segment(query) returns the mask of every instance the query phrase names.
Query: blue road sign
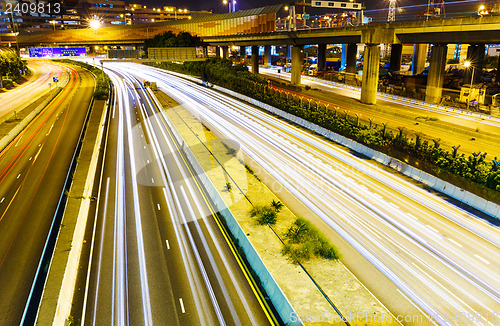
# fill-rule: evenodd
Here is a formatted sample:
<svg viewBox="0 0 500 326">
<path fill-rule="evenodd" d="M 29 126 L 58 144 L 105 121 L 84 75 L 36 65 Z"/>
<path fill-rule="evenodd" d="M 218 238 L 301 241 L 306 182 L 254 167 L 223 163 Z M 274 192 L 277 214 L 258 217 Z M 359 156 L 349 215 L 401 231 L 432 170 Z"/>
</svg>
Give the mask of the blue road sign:
<svg viewBox="0 0 500 326">
<path fill-rule="evenodd" d="M 53 82 L 57 83 L 59 81 L 58 78 L 59 77 L 53 77 Z"/>
</svg>

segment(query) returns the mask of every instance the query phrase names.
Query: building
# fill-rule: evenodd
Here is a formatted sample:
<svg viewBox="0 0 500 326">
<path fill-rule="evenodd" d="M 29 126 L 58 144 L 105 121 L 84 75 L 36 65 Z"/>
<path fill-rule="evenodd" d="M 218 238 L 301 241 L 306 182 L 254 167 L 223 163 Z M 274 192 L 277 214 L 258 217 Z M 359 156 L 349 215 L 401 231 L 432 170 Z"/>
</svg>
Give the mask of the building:
<svg viewBox="0 0 500 326">
<path fill-rule="evenodd" d="M 191 11 L 185 8 L 178 8 L 170 6 L 161 7 L 149 7 L 145 5 L 137 4 L 131 4 L 126 7 L 126 12 L 127 24 L 137 24 L 146 23 L 167 21 L 181 19 L 191 19 L 196 17 L 205 16 L 213 13 L 206 11 Z"/>
</svg>

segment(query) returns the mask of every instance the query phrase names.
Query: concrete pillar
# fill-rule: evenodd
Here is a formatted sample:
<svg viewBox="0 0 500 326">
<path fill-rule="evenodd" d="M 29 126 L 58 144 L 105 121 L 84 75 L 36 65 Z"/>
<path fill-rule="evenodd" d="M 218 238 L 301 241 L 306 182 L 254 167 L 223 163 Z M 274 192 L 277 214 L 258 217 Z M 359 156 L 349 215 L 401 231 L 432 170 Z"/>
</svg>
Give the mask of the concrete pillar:
<svg viewBox="0 0 500 326">
<path fill-rule="evenodd" d="M 229 47 L 227 46 L 222 46 L 222 58 L 224 59 L 228 59 L 229 57 L 229 53 L 228 55 L 229 49 Z"/>
<path fill-rule="evenodd" d="M 500 55 L 498 58 L 497 69 L 495 81 L 496 83 L 500 83 Z"/>
<path fill-rule="evenodd" d="M 244 46 L 240 46 L 240 61 L 243 62 L 246 58 L 246 47 Z"/>
<path fill-rule="evenodd" d="M 485 52 L 485 44 L 476 44 L 474 45 L 470 45 L 467 50 L 467 61 L 470 61 L 472 66 L 474 67 L 474 80 L 471 82 L 474 84 L 483 82 L 482 73 L 482 69 L 484 64 Z M 465 70 L 463 84 L 470 84 L 472 75 L 472 69 L 470 68 Z"/>
<path fill-rule="evenodd" d="M 380 53 L 380 44 L 366 44 L 364 51 L 363 73 L 362 77 L 361 98 L 361 102 L 367 104 L 375 104 L 378 86 L 379 73 Z"/>
<path fill-rule="evenodd" d="M 348 44 L 347 46 L 346 61 L 346 67 L 345 71 L 348 73 L 356 74 L 356 66 L 357 48 L 357 44 Z"/>
<path fill-rule="evenodd" d="M 430 63 L 429 68 L 429 73 L 427 78 L 426 97 L 426 102 L 437 104 L 440 102 L 442 94 L 442 88 L 444 80 L 444 76 L 446 63 L 448 46 L 445 44 L 434 44 L 431 49 Z"/>
<path fill-rule="evenodd" d="M 286 58 L 289 62 L 291 60 L 292 54 L 292 47 L 293 46 L 290 45 L 286 46 Z"/>
<path fill-rule="evenodd" d="M 222 57 L 221 56 L 221 50 L 219 46 L 216 46 L 215 49 L 215 56 L 218 58 Z"/>
<path fill-rule="evenodd" d="M 318 44 L 318 50 L 317 63 L 318 71 L 325 71 L 326 69 L 326 63 L 327 45 L 325 44 Z"/>
<path fill-rule="evenodd" d="M 427 49 L 428 45 L 426 44 L 415 44 L 414 47 L 412 63 L 412 72 L 414 76 L 423 72 L 425 68 L 425 64 L 427 53 Z"/>
<path fill-rule="evenodd" d="M 403 45 L 401 44 L 392 44 L 391 48 L 390 65 L 389 70 L 392 72 L 399 71 L 401 70 L 402 50 Z"/>
<path fill-rule="evenodd" d="M 293 46 L 292 49 L 291 76 L 291 83 L 294 85 L 300 85 L 301 81 L 301 76 L 303 61 L 303 46 Z"/>
<path fill-rule="evenodd" d="M 270 45 L 266 45 L 264 48 L 264 65 L 266 66 L 270 66 L 272 64 L 271 57 L 271 47 Z"/>
<path fill-rule="evenodd" d="M 252 71 L 254 74 L 258 74 L 259 72 L 259 46 L 258 46 L 252 45 L 254 46 L 251 46 L 252 53 L 251 60 Z"/>
<path fill-rule="evenodd" d="M 347 46 L 346 44 L 342 44 L 341 51 L 341 61 L 339 70 L 344 70 L 346 69 L 347 53 Z"/>
</svg>

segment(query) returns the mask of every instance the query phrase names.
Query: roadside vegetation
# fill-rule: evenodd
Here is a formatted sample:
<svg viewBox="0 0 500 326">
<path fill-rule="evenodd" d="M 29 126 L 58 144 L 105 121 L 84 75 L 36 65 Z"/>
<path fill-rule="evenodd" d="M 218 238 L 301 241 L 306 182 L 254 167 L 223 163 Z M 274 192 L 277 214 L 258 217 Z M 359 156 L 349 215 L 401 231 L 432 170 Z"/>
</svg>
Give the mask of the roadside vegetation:
<svg viewBox="0 0 500 326">
<path fill-rule="evenodd" d="M 192 35 L 187 32 L 181 32 L 176 34 L 171 31 L 168 31 L 162 34 L 159 34 L 150 39 L 146 40 L 144 44 L 144 50 L 147 54 L 149 48 L 174 47 L 192 47 L 197 46 L 203 44 L 200 38 Z"/>
<path fill-rule="evenodd" d="M 307 261 L 314 256 L 334 260 L 341 260 L 341 255 L 337 248 L 310 222 L 302 217 L 297 217 L 284 236 L 285 240 L 283 246 L 283 253 L 289 257 L 295 263 Z"/>
<path fill-rule="evenodd" d="M 434 139 L 423 134 L 411 132 L 402 127 L 394 128 L 395 132 L 387 128 L 388 123 L 375 124 L 372 120 L 368 126 L 360 122 L 358 116 L 351 116 L 348 111 L 343 111 L 338 107 L 332 107 L 269 87 L 266 80 L 249 72 L 245 65 L 233 65 L 228 59 L 212 58 L 205 61 L 184 62 L 183 64 L 168 62 L 157 64 L 150 64 L 164 69 L 200 77 L 204 80 L 248 96 L 319 125 L 327 129 L 356 141 L 374 149 L 404 161 L 434 175 L 491 200 L 500 202 L 500 171 L 499 167 L 500 159 L 486 160 L 486 153 L 476 152 L 471 155 L 459 154 L 458 149 L 460 145 L 454 146 L 451 152 L 440 147 L 440 139 Z M 433 121 L 433 117 L 421 117 L 425 120 Z M 489 192 L 485 187 L 494 190 Z"/>
<path fill-rule="evenodd" d="M 103 73 L 101 69 L 93 66 L 89 64 L 83 62 L 66 59 L 59 59 L 53 61 L 64 63 L 75 65 L 84 68 L 88 70 L 95 76 L 96 80 L 96 87 L 94 93 L 94 98 L 97 100 L 107 100 L 109 95 L 110 84 L 110 80 L 108 76 L 104 73 Z"/>
<path fill-rule="evenodd" d="M 309 221 L 301 217 L 297 217 L 293 223 L 282 237 L 283 246 L 282 253 L 287 256 L 295 263 L 302 263 L 314 257 L 318 257 L 328 259 L 337 260 L 341 260 L 341 255 L 337 248 Z M 255 218 L 257 223 L 261 225 L 267 225 L 271 226 L 275 225 L 278 219 L 278 215 L 284 206 L 281 201 L 273 199 L 269 205 L 254 205 L 250 211 L 250 215 Z"/>
<path fill-rule="evenodd" d="M 3 88 L 9 89 L 15 86 L 15 83 L 20 84 L 26 81 L 26 76 L 30 74 L 30 71 L 28 70 L 26 61 L 21 59 L 16 53 L 10 51 L 2 52 L 0 50 L 0 78 Z"/>
</svg>

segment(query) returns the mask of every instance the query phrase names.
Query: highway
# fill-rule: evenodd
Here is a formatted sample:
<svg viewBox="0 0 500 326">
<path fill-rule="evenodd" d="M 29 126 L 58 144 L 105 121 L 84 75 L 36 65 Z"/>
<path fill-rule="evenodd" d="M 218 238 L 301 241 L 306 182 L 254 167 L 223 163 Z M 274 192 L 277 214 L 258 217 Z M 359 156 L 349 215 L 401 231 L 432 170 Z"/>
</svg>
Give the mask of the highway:
<svg viewBox="0 0 500 326">
<path fill-rule="evenodd" d="M 416 131 L 431 137 L 441 139 L 441 146 L 451 151 L 452 146 L 461 145 L 459 152 L 469 154 L 479 151 L 488 153 L 488 158 L 492 159 L 500 154 L 498 149 L 497 140 L 500 135 L 500 118 L 484 115 L 466 113 L 463 111 L 442 106 L 388 94 L 378 93 L 377 105 L 364 105 L 359 103 L 360 93 L 359 87 L 332 82 L 309 76 L 302 76 L 302 84 L 321 90 L 306 92 L 312 96 L 340 107 L 339 114 L 348 111 L 351 116 L 360 113 L 360 121 L 367 125 L 370 118 L 380 126 L 383 122 L 388 123 L 388 128 L 392 129 L 397 133 L 397 127 L 404 127 L 409 136 L 413 138 Z M 276 68 L 261 68 L 259 72 L 263 77 L 270 76 L 288 81 L 290 80 L 290 73 L 278 73 Z M 431 117 L 438 120 L 434 121 L 425 121 L 416 117 Z"/>
<path fill-rule="evenodd" d="M 93 93 L 94 79 L 86 70 L 67 68 L 67 77 L 60 78 L 68 83 L 61 92 L 0 154 L 0 235 L 0 289 L 0 325 L 19 325 L 25 306 L 57 205 L 85 116 Z"/>
<path fill-rule="evenodd" d="M 158 83 L 158 87 L 184 106 L 197 114 L 210 129 L 216 129 L 226 137 L 240 144 L 241 148 L 285 188 L 283 197 L 287 192 L 296 198 L 284 198 L 285 203 L 300 200 L 321 219 L 324 231 L 332 230 L 347 242 L 348 246 L 337 242 L 347 250 L 354 248 L 389 281 L 379 283 L 381 276 L 365 274 L 366 265 L 344 254 L 344 261 L 394 314 L 423 316 L 423 321 L 412 323 L 423 325 L 499 325 L 500 289 L 500 249 L 500 235 L 498 227 L 397 176 L 378 167 L 317 136 L 289 124 L 250 106 L 209 89 L 183 80 L 157 69 L 131 64 L 121 64 L 122 68 L 130 74 Z M 397 286 L 391 290 L 389 283 Z M 434 316 L 430 322 L 427 316 Z"/>
<path fill-rule="evenodd" d="M 50 61 L 38 61 L 28 61 L 28 67 L 33 71 L 33 75 L 29 80 L 17 87 L 4 93 L 0 93 L 0 101 L 2 105 L 0 108 L 0 119 L 9 117 L 15 110 L 19 111 L 43 94 L 49 91 L 49 88 L 54 86 L 53 77 L 58 77 L 61 85 L 68 81 L 64 80 L 67 75 L 67 68 L 62 65 L 53 63 Z M 48 87 L 50 82 L 52 86 Z"/>
<path fill-rule="evenodd" d="M 214 219 L 211 204 L 193 175 L 189 165 L 179 151 L 160 109 L 139 81 L 123 71 L 120 65 L 105 62 L 105 68 L 113 83 L 115 89 L 103 162 L 95 223 L 93 227 L 90 261 L 87 271 L 84 305 L 81 325 L 270 325 L 269 318 L 239 265 Z"/>
</svg>

